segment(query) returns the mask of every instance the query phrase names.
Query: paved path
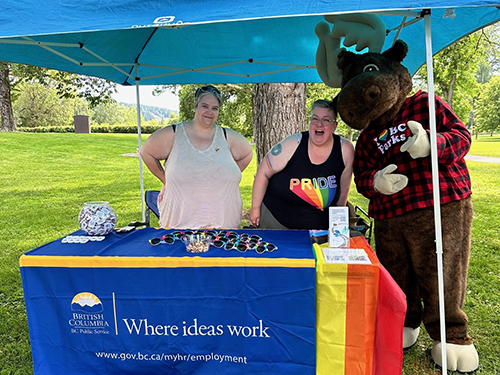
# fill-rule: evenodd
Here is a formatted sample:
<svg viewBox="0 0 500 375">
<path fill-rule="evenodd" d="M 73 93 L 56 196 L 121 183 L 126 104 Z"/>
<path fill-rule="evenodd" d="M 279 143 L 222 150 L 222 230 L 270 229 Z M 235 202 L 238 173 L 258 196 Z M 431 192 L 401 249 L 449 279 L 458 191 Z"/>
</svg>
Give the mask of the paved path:
<svg viewBox="0 0 500 375">
<path fill-rule="evenodd" d="M 496 157 L 479 156 L 475 155 L 466 155 L 465 159 L 470 161 L 474 161 L 483 162 L 500 164 L 500 158 Z"/>
</svg>

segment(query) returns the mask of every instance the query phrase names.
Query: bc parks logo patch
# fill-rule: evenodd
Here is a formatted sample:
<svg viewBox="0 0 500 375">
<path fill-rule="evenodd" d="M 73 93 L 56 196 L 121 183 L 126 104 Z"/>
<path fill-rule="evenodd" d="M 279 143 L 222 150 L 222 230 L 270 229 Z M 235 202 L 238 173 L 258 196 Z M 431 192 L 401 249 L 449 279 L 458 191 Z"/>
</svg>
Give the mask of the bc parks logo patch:
<svg viewBox="0 0 500 375">
<path fill-rule="evenodd" d="M 69 318 L 69 323 L 72 333 L 87 334 L 109 334 L 109 323 L 105 320 L 103 312 L 104 308 L 103 304 L 97 296 L 89 292 L 80 292 L 74 296 L 71 302 L 71 309 L 72 315 L 70 320 Z"/>
<path fill-rule="evenodd" d="M 403 123 L 385 130 L 380 133 L 379 136 L 373 139 L 382 155 L 384 154 L 390 149 L 397 144 L 398 144 L 407 140 L 406 134 L 407 127 L 406 123 Z"/>
</svg>

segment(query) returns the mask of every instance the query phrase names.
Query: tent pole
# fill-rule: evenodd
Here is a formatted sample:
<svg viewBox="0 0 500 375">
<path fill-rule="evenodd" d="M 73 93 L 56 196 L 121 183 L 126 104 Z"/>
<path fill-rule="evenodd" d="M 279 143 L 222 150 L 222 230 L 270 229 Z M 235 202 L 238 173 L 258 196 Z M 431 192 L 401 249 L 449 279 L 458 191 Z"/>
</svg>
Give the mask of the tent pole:
<svg viewBox="0 0 500 375">
<path fill-rule="evenodd" d="M 142 147 L 141 132 L 141 116 L 140 93 L 140 86 L 139 84 L 140 80 L 138 68 L 138 64 L 136 62 L 135 67 L 136 77 L 135 81 L 136 87 L 136 104 L 137 118 L 138 140 L 138 157 L 139 161 L 140 181 L 141 200 L 142 218 L 142 222 L 146 222 L 144 199 L 144 193 L 143 172 L 142 159 L 140 153 Z"/>
<path fill-rule="evenodd" d="M 437 138 L 435 108 L 435 99 L 433 73 L 433 62 L 431 26 L 430 21 L 431 14 L 430 10 L 426 10 L 424 17 L 425 33 L 427 74 L 428 83 L 429 105 L 430 135 L 432 175 L 433 191 L 436 246 L 438 278 L 439 307 L 440 317 L 440 331 L 442 355 L 442 372 L 447 374 L 446 338 L 445 309 L 443 271 L 443 265 L 442 256 L 443 252 L 442 235 L 439 178 L 437 152 Z"/>
</svg>

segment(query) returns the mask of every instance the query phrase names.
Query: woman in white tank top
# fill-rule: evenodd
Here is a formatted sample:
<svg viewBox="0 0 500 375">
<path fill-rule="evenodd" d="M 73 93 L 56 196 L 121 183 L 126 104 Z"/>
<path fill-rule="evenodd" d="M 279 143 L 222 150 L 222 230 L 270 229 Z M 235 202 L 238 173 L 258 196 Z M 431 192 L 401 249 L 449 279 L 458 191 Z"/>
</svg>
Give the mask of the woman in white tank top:
<svg viewBox="0 0 500 375">
<path fill-rule="evenodd" d="M 158 200 L 161 227 L 185 229 L 212 228 L 239 228 L 241 223 L 242 203 L 239 187 L 242 171 L 249 165 L 253 154 L 251 146 L 243 136 L 230 129 L 225 129 L 215 124 L 221 103 L 220 91 L 213 86 L 209 85 L 197 89 L 195 95 L 195 118 L 190 121 L 158 130 L 147 139 L 141 150 L 141 157 L 148 168 L 163 184 Z M 161 164 L 161 160 L 165 160 L 165 171 Z"/>
</svg>

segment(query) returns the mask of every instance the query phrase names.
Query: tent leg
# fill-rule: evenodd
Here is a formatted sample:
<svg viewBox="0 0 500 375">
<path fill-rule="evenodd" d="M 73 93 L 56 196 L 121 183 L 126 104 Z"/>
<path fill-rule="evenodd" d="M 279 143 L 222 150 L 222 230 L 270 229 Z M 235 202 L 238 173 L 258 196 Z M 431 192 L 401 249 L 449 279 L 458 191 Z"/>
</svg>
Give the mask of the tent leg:
<svg viewBox="0 0 500 375">
<path fill-rule="evenodd" d="M 430 134 L 432 175 L 435 225 L 436 246 L 438 278 L 439 307 L 440 315 L 440 333 L 442 348 L 442 372 L 447 374 L 446 337 L 445 310 L 443 270 L 443 264 L 442 260 L 443 250 L 442 238 L 441 215 L 438 166 L 437 151 L 437 138 L 435 108 L 435 99 L 433 73 L 433 60 L 430 19 L 431 14 L 429 9 L 424 16 L 425 32 L 427 73 L 428 83 L 429 105 Z"/>
<path fill-rule="evenodd" d="M 145 222 L 146 218 L 145 212 L 144 195 L 143 170 L 143 166 L 142 159 L 140 153 L 142 147 L 141 132 L 141 114 L 140 95 L 139 74 L 138 69 L 138 65 L 136 62 L 135 66 L 136 76 L 135 84 L 136 82 L 136 98 L 137 118 L 138 140 L 138 157 L 139 161 L 140 181 L 140 194 L 142 214 L 142 222 Z"/>
</svg>

